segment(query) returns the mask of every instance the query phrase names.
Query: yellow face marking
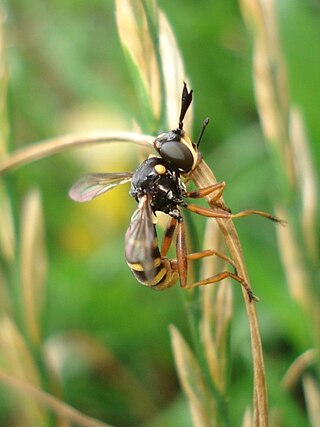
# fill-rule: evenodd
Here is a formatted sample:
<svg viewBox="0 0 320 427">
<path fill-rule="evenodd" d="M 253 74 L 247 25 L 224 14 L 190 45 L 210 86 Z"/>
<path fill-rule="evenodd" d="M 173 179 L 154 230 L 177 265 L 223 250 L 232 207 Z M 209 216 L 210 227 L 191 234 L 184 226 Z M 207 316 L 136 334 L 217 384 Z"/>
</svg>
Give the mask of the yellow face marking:
<svg viewBox="0 0 320 427">
<path fill-rule="evenodd" d="M 167 171 L 166 167 L 165 166 L 161 164 L 158 164 L 154 166 L 154 169 L 157 174 L 161 175 L 165 175 Z"/>
<path fill-rule="evenodd" d="M 194 145 L 191 140 L 189 136 L 185 133 L 184 133 L 182 138 L 181 139 L 181 143 L 188 147 L 192 155 L 193 161 L 192 169 L 194 168 L 198 161 L 199 155 L 197 150 L 195 150 Z"/>
</svg>

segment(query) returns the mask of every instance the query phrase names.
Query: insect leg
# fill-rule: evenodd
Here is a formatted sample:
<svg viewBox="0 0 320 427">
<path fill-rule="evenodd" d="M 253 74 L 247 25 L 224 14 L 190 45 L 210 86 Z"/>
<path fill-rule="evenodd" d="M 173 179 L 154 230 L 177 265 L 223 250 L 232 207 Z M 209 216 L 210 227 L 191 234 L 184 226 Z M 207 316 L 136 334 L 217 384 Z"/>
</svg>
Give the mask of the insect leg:
<svg viewBox="0 0 320 427">
<path fill-rule="evenodd" d="M 205 197 L 214 192 L 217 192 L 210 199 L 210 203 L 214 203 L 216 207 L 225 211 L 230 212 L 232 211 L 221 201 L 222 200 L 218 201 L 222 196 L 224 190 L 226 186 L 226 182 L 221 182 L 194 191 L 188 192 L 183 196 L 185 197 L 196 198 L 201 198 Z"/>
<path fill-rule="evenodd" d="M 182 217 L 178 222 L 176 245 L 177 265 L 177 269 L 179 276 L 180 284 L 182 288 L 186 287 L 187 283 L 187 274 L 188 262 L 186 245 L 185 236 L 185 229 Z"/>
<path fill-rule="evenodd" d="M 191 261 L 201 259 L 205 257 L 212 256 L 216 256 L 223 260 L 227 262 L 235 269 L 236 269 L 235 263 L 234 262 L 231 258 L 226 255 L 214 250 L 208 249 L 207 250 L 203 250 L 198 252 L 192 253 L 187 256 L 188 261 Z"/>
<path fill-rule="evenodd" d="M 171 245 L 173 237 L 174 232 L 176 228 L 177 221 L 175 218 L 171 218 L 171 220 L 169 221 L 167 226 L 164 232 L 161 250 L 161 256 L 164 257 L 167 253 Z"/>
<path fill-rule="evenodd" d="M 202 198 L 216 191 L 218 191 L 217 192 L 210 201 L 216 202 L 222 195 L 225 187 L 226 187 L 226 183 L 224 182 L 220 182 L 222 183 L 217 183 L 194 191 L 188 192 L 184 195 L 185 197 L 196 198 Z"/>
<path fill-rule="evenodd" d="M 243 286 L 247 293 L 250 302 L 255 301 L 259 301 L 259 298 L 254 295 L 249 285 L 241 277 L 234 273 L 232 273 L 228 271 L 223 271 L 225 272 L 218 273 L 206 279 L 201 280 L 194 283 L 186 287 L 187 289 L 191 289 L 200 286 L 217 283 L 224 279 L 228 278 L 232 278 L 238 282 Z"/>
<path fill-rule="evenodd" d="M 286 223 L 286 221 L 281 219 L 266 212 L 258 210 L 253 210 L 249 209 L 247 210 L 241 211 L 237 213 L 233 214 L 231 214 L 233 218 L 238 218 L 251 215 L 259 215 L 266 218 L 276 222 L 278 222 L 283 225 L 287 224 Z"/>
<path fill-rule="evenodd" d="M 201 259 L 207 257 L 212 256 L 216 256 L 223 260 L 223 261 L 228 262 L 234 269 L 236 273 L 236 267 L 234 262 L 231 258 L 226 255 L 214 250 L 208 249 L 207 250 L 203 250 L 193 253 L 187 255 L 187 261 L 193 261 Z M 178 268 L 177 263 L 178 265 L 177 259 L 172 259 L 171 261 L 170 259 L 171 266 L 174 271 L 178 271 Z"/>
<path fill-rule="evenodd" d="M 187 261 L 192 261 L 196 260 L 201 259 L 208 256 L 216 256 L 227 262 L 235 269 L 234 273 L 227 271 L 222 272 L 212 276 L 206 279 L 201 280 L 189 285 L 181 286 L 187 289 L 191 289 L 200 286 L 217 283 L 226 278 L 231 278 L 235 280 L 241 284 L 245 289 L 248 295 L 249 301 L 259 301 L 259 298 L 254 295 L 249 285 L 237 274 L 235 265 L 233 260 L 229 257 L 217 251 L 209 249 L 208 250 L 204 250 L 194 253 L 187 255 Z M 174 259 L 170 261 L 172 269 L 176 272 L 178 269 L 178 261 Z M 181 278 L 180 281 L 181 284 Z"/>
<path fill-rule="evenodd" d="M 247 210 L 243 211 L 233 214 L 229 212 L 222 212 L 214 210 L 200 206 L 190 204 L 186 204 L 185 207 L 189 210 L 200 215 L 208 217 L 227 219 L 231 219 L 236 218 L 252 215 L 259 215 L 276 222 L 278 222 L 284 225 L 286 222 L 266 212 L 257 210 Z"/>
<path fill-rule="evenodd" d="M 235 269 L 236 269 L 234 261 L 229 257 L 219 252 L 209 249 L 205 250 L 203 250 L 198 252 L 192 253 L 187 255 L 187 259 L 188 261 L 192 261 L 201 259 L 205 257 L 214 256 L 216 256 L 223 260 L 227 262 Z M 178 271 L 177 263 L 177 259 L 170 260 L 170 261 L 172 268 L 176 271 Z"/>
</svg>

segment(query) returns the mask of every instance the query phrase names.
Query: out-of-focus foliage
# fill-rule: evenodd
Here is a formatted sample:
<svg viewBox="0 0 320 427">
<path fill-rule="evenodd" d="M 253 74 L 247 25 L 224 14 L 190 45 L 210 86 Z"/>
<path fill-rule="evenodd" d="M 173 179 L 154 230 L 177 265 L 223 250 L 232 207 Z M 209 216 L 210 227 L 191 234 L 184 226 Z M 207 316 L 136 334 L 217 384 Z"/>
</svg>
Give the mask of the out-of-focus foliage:
<svg viewBox="0 0 320 427">
<path fill-rule="evenodd" d="M 38 333 L 50 354 L 59 354 L 62 360 L 46 361 L 51 366 L 60 366 L 55 373 L 61 381 L 57 393 L 63 401 L 91 416 L 118 426 L 191 426 L 187 405 L 182 398 L 173 364 L 168 328 L 171 323 L 188 336 L 187 320 L 178 286 L 164 293 L 156 293 L 137 284 L 125 263 L 123 253 L 123 237 L 135 205 L 128 195 L 128 187 L 117 189 L 86 205 L 75 204 L 67 196 L 68 189 L 77 178 L 89 171 L 134 170 L 139 160 L 134 147 L 114 145 L 105 148 L 93 147 L 48 158 L 13 171 L 3 177 L 7 190 L 2 199 L 11 203 L 1 221 L 12 213 L 13 218 L 6 230 L 16 229 L 16 236 L 27 232 L 23 219 L 30 203 L 36 204 L 33 220 L 39 222 L 40 231 L 33 230 L 41 248 L 46 245 L 45 255 L 48 270 L 44 286 L 41 269 L 41 290 L 31 283 L 25 302 L 17 298 L 20 258 L 18 252 L 12 261 L 13 242 L 7 244 L 6 259 L 2 259 L 0 280 L 10 277 L 12 287 L 8 295 L 2 290 L 5 311 L 14 317 L 32 304 L 32 292 L 41 292 L 41 312 L 34 314 L 41 319 L 41 329 L 33 336 L 22 314 L 17 321 L 31 349 L 21 346 L 21 361 L 46 360 L 37 353 Z M 120 44 L 116 27 L 114 2 L 101 0 L 88 1 L 11 0 L 1 3 L 4 20 L 5 49 L 1 56 L 6 59 L 9 79 L 7 112 L 1 107 L 0 124 L 8 115 L 10 128 L 9 150 L 15 150 L 30 143 L 65 133 L 103 128 L 132 129 L 132 123 L 144 124 L 144 119 Z M 259 125 L 252 87 L 252 40 L 243 22 L 237 1 L 164 1 L 158 1 L 176 33 L 194 93 L 194 138 L 198 134 L 203 118 L 210 116 L 211 122 L 202 141 L 201 151 L 219 179 L 228 182 L 225 199 L 234 212 L 250 207 L 272 211 L 279 192 Z M 313 346 L 314 329 L 307 314 L 290 298 L 278 253 L 275 227 L 259 218 L 247 218 L 236 221 L 254 290 L 261 300 L 258 307 L 265 353 L 271 408 L 281 408 L 284 426 L 308 426 L 302 389 L 298 386 L 288 394 L 279 385 L 288 367 L 303 352 Z M 277 13 L 281 42 L 288 73 L 290 102 L 300 107 L 305 119 L 315 169 L 320 170 L 320 131 L 318 113 L 320 109 L 320 10 L 318 1 L 287 0 L 280 2 Z M 243 305 L 237 283 L 234 288 L 235 304 L 231 341 L 234 362 L 230 370 L 232 410 L 230 425 L 238 425 L 251 391 L 250 344 Z M 7 388 L 0 386 L 0 425 L 13 425 L 17 405 L 14 395 L 7 395 Z M 34 375 L 29 371 L 27 377 L 47 391 L 55 390 L 56 379 Z M 54 425 L 55 421 L 34 403 L 33 411 L 43 425 Z M 0 324 L 3 331 L 8 331 L 20 342 L 19 334 L 8 319 Z M 33 270 L 39 267 L 37 259 L 26 261 Z M 197 226 L 203 231 L 205 220 L 196 217 Z M 42 194 L 28 192 L 36 185 Z M 36 372 L 47 372 L 40 362 Z M 40 213 L 43 217 L 45 233 L 41 226 Z M 2 332 L 0 345 L 6 343 Z M 28 400 L 20 404 L 27 409 Z"/>
</svg>

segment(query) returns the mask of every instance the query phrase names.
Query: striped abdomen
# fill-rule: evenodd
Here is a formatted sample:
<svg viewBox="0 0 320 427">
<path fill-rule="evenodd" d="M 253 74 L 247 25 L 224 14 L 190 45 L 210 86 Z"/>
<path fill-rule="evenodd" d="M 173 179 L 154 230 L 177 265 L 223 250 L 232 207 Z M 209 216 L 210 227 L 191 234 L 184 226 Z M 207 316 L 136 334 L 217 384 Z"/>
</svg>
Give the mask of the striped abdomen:
<svg viewBox="0 0 320 427">
<path fill-rule="evenodd" d="M 172 270 L 170 261 L 166 258 L 161 256 L 158 246 L 158 241 L 155 227 L 153 223 L 143 221 L 141 217 L 141 212 L 136 211 L 134 215 L 131 223 L 126 233 L 125 240 L 125 255 L 127 263 L 137 280 L 142 284 L 157 290 L 161 290 L 171 287 L 178 280 L 178 274 Z"/>
</svg>

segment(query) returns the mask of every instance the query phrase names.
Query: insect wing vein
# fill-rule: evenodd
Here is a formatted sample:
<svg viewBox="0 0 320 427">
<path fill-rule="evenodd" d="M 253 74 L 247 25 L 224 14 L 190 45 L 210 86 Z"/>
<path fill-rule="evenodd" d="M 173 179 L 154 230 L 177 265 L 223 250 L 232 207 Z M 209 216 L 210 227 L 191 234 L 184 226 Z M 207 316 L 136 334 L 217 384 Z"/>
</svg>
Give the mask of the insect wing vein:
<svg viewBox="0 0 320 427">
<path fill-rule="evenodd" d="M 154 265 L 155 260 L 154 256 L 157 246 L 157 239 L 155 227 L 152 218 L 152 212 L 149 199 L 146 197 L 140 201 L 139 207 L 132 216 L 131 222 L 126 234 L 126 244 L 125 248 L 127 261 L 141 266 L 141 269 L 144 273 L 147 280 L 152 280 L 155 274 Z"/>
<path fill-rule="evenodd" d="M 69 197 L 74 200 L 78 202 L 83 202 L 91 200 L 100 195 L 116 187 L 117 186 L 131 181 L 133 174 L 132 172 L 121 172 L 117 173 L 102 173 L 90 174 L 83 177 L 74 184 L 71 188 L 69 192 Z"/>
</svg>

